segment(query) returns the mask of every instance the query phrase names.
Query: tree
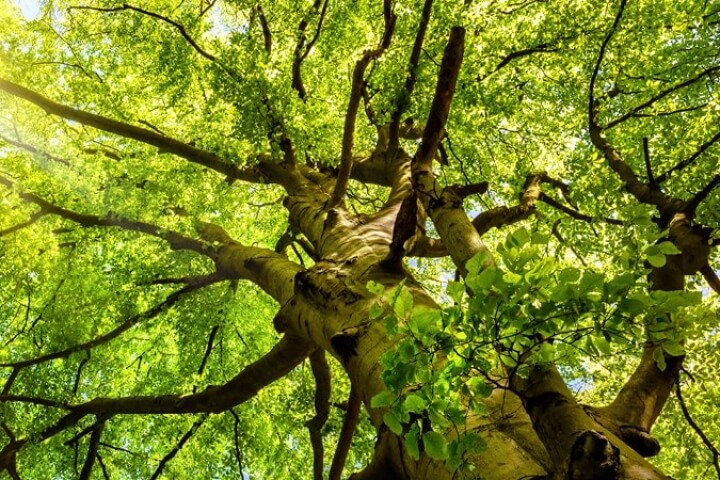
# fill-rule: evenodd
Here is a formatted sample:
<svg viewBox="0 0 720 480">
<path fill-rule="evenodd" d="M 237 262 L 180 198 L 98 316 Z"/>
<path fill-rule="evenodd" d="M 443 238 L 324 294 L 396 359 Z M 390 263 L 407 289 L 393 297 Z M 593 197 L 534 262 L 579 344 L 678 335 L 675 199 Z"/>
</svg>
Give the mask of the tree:
<svg viewBox="0 0 720 480">
<path fill-rule="evenodd" d="M 31 17 L 2 0 L 0 88 L 4 115 L 0 121 L 2 371 L 0 468 L 8 478 L 297 478 L 365 478 L 606 479 L 720 478 L 718 400 L 717 250 L 720 215 L 718 152 L 720 9 L 716 2 L 631 1 L 353 2 L 141 2 L 47 2 Z"/>
</svg>

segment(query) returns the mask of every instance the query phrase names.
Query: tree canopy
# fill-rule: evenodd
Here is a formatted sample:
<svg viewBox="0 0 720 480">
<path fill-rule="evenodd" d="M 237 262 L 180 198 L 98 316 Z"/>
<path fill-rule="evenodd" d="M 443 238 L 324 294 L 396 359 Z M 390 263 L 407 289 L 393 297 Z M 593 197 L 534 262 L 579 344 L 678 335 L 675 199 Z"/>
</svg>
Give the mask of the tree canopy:
<svg viewBox="0 0 720 480">
<path fill-rule="evenodd" d="M 720 324 L 718 310 L 720 254 L 720 1 L 592 0 L 338 1 L 149 0 L 133 3 L 98 0 L 0 2 L 0 478 L 311 478 L 659 479 L 720 477 Z"/>
</svg>

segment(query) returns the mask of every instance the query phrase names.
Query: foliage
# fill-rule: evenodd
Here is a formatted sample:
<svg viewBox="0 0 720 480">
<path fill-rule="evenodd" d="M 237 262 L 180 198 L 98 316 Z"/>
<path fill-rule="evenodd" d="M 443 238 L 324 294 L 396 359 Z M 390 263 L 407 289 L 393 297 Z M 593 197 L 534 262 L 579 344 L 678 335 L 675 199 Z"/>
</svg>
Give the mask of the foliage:
<svg viewBox="0 0 720 480">
<path fill-rule="evenodd" d="M 321 258 L 315 223 L 298 221 L 289 203 L 306 192 L 275 173 L 291 164 L 307 168 L 301 176 L 323 187 L 339 176 L 356 62 L 378 47 L 389 17 L 378 2 L 146 1 L 133 5 L 106 0 L 27 2 L 0 0 L 0 287 L 0 447 L 29 438 L 16 457 L 22 478 L 69 478 L 81 475 L 95 428 L 102 431 L 93 478 L 237 478 L 307 478 L 314 467 L 307 425 L 316 410 L 316 377 L 306 361 L 241 404 L 217 413 L 86 416 L 61 434 L 42 436 L 63 420 L 67 407 L 102 398 L 195 394 L 228 382 L 279 343 L 281 314 L 291 302 L 272 297 L 280 279 L 255 276 L 251 261 L 284 256 L 286 271 L 308 271 L 340 255 Z M 718 317 L 717 274 L 720 216 L 718 133 L 720 114 L 720 3 L 713 1 L 636 0 L 598 3 L 588 0 L 427 2 L 432 13 L 416 66 L 408 63 L 426 1 L 385 1 L 396 17 L 392 43 L 369 60 L 361 80 L 358 121 L 349 127 L 353 171 L 342 207 L 358 232 L 397 192 L 385 169 L 381 181 L 362 171 L 382 146 L 383 127 L 397 120 L 409 133 L 428 119 L 450 28 L 460 24 L 467 30 L 462 68 L 437 156 L 430 169 L 441 188 L 456 191 L 487 182 L 486 191 L 454 197 L 489 248 L 453 265 L 449 240 L 442 255 L 412 255 L 411 242 L 396 246 L 392 228 L 381 257 L 399 261 L 400 282 L 353 280 L 367 306 L 363 320 L 383 326 L 389 348 L 379 359 L 384 389 L 366 398 L 371 414 L 361 413 L 345 472 L 370 464 L 377 436 L 372 411 L 379 411 L 386 428 L 403 439 L 405 452 L 416 461 L 425 454 L 473 477 L 472 456 L 487 449 L 487 437 L 467 426 L 489 416 L 485 401 L 511 377 L 527 379 L 532 368 L 556 366 L 581 404 L 606 406 L 623 386 L 648 341 L 660 372 L 672 358 L 687 355 L 679 381 L 690 413 L 716 447 L 720 447 Z M 712 455 L 672 398 L 653 433 L 664 447 L 654 463 L 676 478 L 711 478 Z M 328 453 L 338 444 L 351 395 L 346 358 L 337 353 L 330 361 L 333 386 L 321 439 Z M 682 290 L 655 288 L 648 276 L 696 253 L 705 263 L 681 275 Z M 703 238 L 702 250 L 682 244 L 667 213 L 670 205 L 653 200 L 659 191 L 677 213 L 688 213 L 691 234 Z M 444 237 L 421 194 L 417 203 L 428 213 L 412 226 L 413 237 Z M 219 251 L 237 245 L 262 249 L 230 269 Z M 625 176 L 593 134 L 593 118 L 633 176 Z M 65 106 L 61 113 L 10 88 L 8 81 Z M 408 133 L 397 142 L 410 159 L 425 138 Z M 70 118 L 69 108 L 102 116 L 99 127 L 86 117 Z M 376 237 L 358 234 L 353 243 L 371 248 Z M 212 223 L 231 241 L 201 233 Z M 10 476 L 14 455 L 0 456 L 0 465 Z M 633 181 L 651 186 L 641 196 Z M 333 224 L 324 209 L 321 226 Z M 390 247 L 407 258 L 390 258 Z M 158 144 L 153 135 L 177 143 Z M 329 190 L 318 204 L 331 203 Z"/>
</svg>

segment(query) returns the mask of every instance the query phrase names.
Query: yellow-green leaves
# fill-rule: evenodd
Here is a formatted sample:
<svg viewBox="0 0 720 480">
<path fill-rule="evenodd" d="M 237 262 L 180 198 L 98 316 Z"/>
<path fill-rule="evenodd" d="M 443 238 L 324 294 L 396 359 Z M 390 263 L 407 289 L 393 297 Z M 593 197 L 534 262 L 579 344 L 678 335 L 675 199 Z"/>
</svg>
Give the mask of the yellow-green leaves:
<svg viewBox="0 0 720 480">
<path fill-rule="evenodd" d="M 645 251 L 645 257 L 652 267 L 658 268 L 663 267 L 666 263 L 666 256 L 680 254 L 680 250 L 670 241 L 665 241 L 649 246 Z"/>
</svg>

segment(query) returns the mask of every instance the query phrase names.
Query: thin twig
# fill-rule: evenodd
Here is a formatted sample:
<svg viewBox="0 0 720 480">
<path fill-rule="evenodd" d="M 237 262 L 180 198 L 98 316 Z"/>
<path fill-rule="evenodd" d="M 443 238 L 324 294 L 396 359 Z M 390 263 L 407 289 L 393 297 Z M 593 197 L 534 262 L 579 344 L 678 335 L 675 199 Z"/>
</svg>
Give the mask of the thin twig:
<svg viewBox="0 0 720 480">
<path fill-rule="evenodd" d="M 658 184 L 662 183 L 668 179 L 672 174 L 685 168 L 691 165 L 709 148 L 720 140 L 720 131 L 718 131 L 711 139 L 704 143 L 689 157 L 681 161 L 659 176 L 656 180 Z"/>
<path fill-rule="evenodd" d="M 680 383 L 678 380 L 676 383 L 676 395 L 684 417 L 688 423 L 701 439 L 703 443 L 711 453 L 712 457 L 712 463 L 717 473 L 718 480 L 720 480 L 720 452 L 712 443 L 704 432 L 693 419 L 688 410 L 682 395 Z"/>
<path fill-rule="evenodd" d="M 208 417 L 208 415 L 202 415 L 181 438 L 175 447 L 163 457 L 154 473 L 150 478 L 150 480 L 155 480 L 160 477 L 165 466 L 175 457 L 188 441 L 202 425 Z"/>
<path fill-rule="evenodd" d="M 219 325 L 213 326 L 209 336 L 208 341 L 205 352 L 198 371 L 198 375 L 202 375 L 204 371 L 207 361 L 211 353 L 216 335 L 219 329 Z"/>
<path fill-rule="evenodd" d="M 694 214 L 697 208 L 718 185 L 720 185 L 720 174 L 717 174 L 712 180 L 689 200 L 687 202 L 683 210 L 688 213 Z"/>
<path fill-rule="evenodd" d="M 345 195 L 353 163 L 352 153 L 354 140 L 354 133 L 359 103 L 362 97 L 362 89 L 364 82 L 364 72 L 371 61 L 376 59 L 385 52 L 391 41 L 397 17 L 393 11 L 390 0 L 384 0 L 384 31 L 379 45 L 376 49 L 365 51 L 361 59 L 357 61 L 353 73 L 350 96 L 346 113 L 342 140 L 341 161 L 334 190 L 331 197 L 326 206 L 327 209 L 335 208 L 342 200 Z"/>
<path fill-rule="evenodd" d="M 311 443 L 313 451 L 313 476 L 315 480 L 323 480 L 324 462 L 324 451 L 321 431 L 329 415 L 329 403 L 331 391 L 331 382 L 330 371 L 325 352 L 322 348 L 319 348 L 311 354 L 310 359 L 311 366 L 316 385 L 314 403 L 316 415 L 306 423 L 310 436 Z"/>
<path fill-rule="evenodd" d="M 351 386 L 347 409 L 334 457 L 331 465 L 328 480 L 340 480 L 351 445 L 358 419 L 361 403 L 361 397 L 355 388 Z"/>
</svg>

